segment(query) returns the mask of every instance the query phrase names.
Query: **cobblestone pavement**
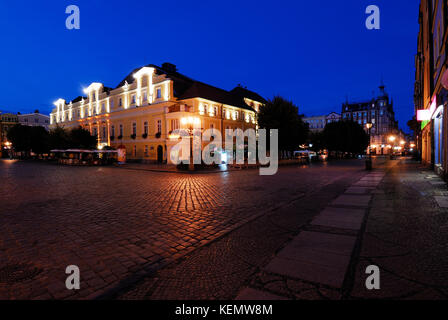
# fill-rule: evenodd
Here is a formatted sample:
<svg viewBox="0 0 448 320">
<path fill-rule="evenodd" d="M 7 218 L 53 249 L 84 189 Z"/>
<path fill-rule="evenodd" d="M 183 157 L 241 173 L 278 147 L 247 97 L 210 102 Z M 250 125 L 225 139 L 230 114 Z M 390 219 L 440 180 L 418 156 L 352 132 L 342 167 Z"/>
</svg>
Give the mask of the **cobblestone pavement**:
<svg viewBox="0 0 448 320">
<path fill-rule="evenodd" d="M 363 170 L 363 162 L 349 162 L 354 166 L 349 169 L 338 165 L 327 167 L 305 169 L 301 174 L 304 178 L 298 178 L 297 183 L 303 187 L 290 201 L 267 213 L 261 217 L 246 224 L 222 238 L 196 251 L 147 277 L 130 290 L 119 295 L 118 299 L 233 299 L 241 288 L 259 273 L 261 267 L 267 263 L 283 245 L 303 229 L 316 214 L 337 197 L 350 185 L 366 174 Z M 340 170 L 344 171 L 326 178 L 320 176 L 325 172 L 335 172 Z M 308 174 L 316 179 L 308 185 Z M 268 275 L 267 282 L 276 286 Z M 288 170 L 286 174 L 293 174 L 293 170 Z"/>
<path fill-rule="evenodd" d="M 448 299 L 448 191 L 445 183 L 430 171 L 407 158 L 375 164 L 378 169 L 369 175 L 359 174 L 334 180 L 321 187 L 318 192 L 304 192 L 303 196 L 245 225 L 214 242 L 159 270 L 139 283 L 130 290 L 119 295 L 119 299 L 275 299 L 344 300 L 380 298 L 385 299 Z M 343 277 L 343 284 L 334 285 L 331 276 L 314 282 L 305 277 L 282 275 L 267 268 L 283 251 L 302 235 L 309 238 L 310 233 L 334 237 L 336 246 L 337 238 L 355 238 L 355 244 Z M 351 206 L 362 212 L 363 219 L 361 224 L 346 220 L 334 220 L 327 209 L 333 207 L 331 213 L 339 213 Z M 370 265 L 377 265 L 380 271 L 380 290 L 367 290 L 365 283 L 368 276 L 365 268 Z M 345 194 L 356 195 L 362 200 L 363 195 L 370 194 L 369 202 L 348 203 Z M 299 249 L 307 255 L 303 259 L 316 259 L 318 252 Z M 327 261 L 339 263 L 333 256 L 328 257 L 321 256 L 323 265 Z M 324 227 L 325 222 L 332 226 Z"/>
<path fill-rule="evenodd" d="M 347 161 L 303 167 L 283 167 L 275 176 L 259 176 L 257 170 L 191 175 L 173 173 L 147 172 L 106 167 L 67 167 L 43 163 L 0 161 L 0 299 L 74 299 L 112 297 L 138 280 L 145 278 L 142 283 L 151 285 L 151 290 L 143 290 L 144 286 L 138 284 L 134 290 L 119 296 L 138 297 L 160 298 L 220 298 L 233 297 L 244 281 L 283 244 L 326 203 L 334 199 L 345 188 L 364 174 L 362 161 Z M 65 289 L 65 270 L 68 265 L 78 265 L 81 271 L 81 290 L 73 292 Z M 178 267 L 183 277 L 165 282 L 158 281 L 158 273 L 173 272 L 173 265 Z"/>
</svg>

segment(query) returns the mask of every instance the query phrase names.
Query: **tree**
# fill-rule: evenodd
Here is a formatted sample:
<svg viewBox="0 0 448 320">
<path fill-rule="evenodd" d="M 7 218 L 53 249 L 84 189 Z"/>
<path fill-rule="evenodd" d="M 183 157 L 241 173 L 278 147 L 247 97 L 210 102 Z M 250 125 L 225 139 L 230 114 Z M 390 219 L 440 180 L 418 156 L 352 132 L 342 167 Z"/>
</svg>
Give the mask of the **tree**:
<svg viewBox="0 0 448 320">
<path fill-rule="evenodd" d="M 363 153 L 366 149 L 369 143 L 369 137 L 361 125 L 356 122 L 352 121 L 340 121 L 327 124 L 323 132 L 324 141 L 326 148 L 330 151 L 335 151 L 353 153 Z"/>
<path fill-rule="evenodd" d="M 310 149 L 317 152 L 322 150 L 325 149 L 325 143 L 324 136 L 323 132 L 310 132 L 308 137 L 308 141 L 310 145 L 312 145 L 312 147 L 310 147 Z"/>
<path fill-rule="evenodd" d="M 260 108 L 258 115 L 258 123 L 260 128 L 269 130 L 272 129 L 278 129 L 279 135 L 279 147 L 280 151 L 289 151 L 291 152 L 297 150 L 299 146 L 305 142 L 308 134 L 308 126 L 303 122 L 301 117 L 298 112 L 298 107 L 294 105 L 294 103 L 276 95 L 272 100 L 268 100 L 266 104 Z"/>
<path fill-rule="evenodd" d="M 7 133 L 7 138 L 12 144 L 14 151 L 19 152 L 29 152 L 31 149 L 31 140 L 30 133 L 27 126 L 23 126 L 19 124 L 17 124 L 9 129 Z"/>
<path fill-rule="evenodd" d="M 56 127 L 50 130 L 49 137 L 49 143 L 50 149 L 58 149 L 62 150 L 66 149 L 70 146 L 69 137 L 67 130 L 62 127 L 58 125 Z"/>
<path fill-rule="evenodd" d="M 33 152 L 38 154 L 48 152 L 49 148 L 48 140 L 49 136 L 48 132 L 42 127 L 36 126 L 38 127 L 25 126 L 18 124 L 13 127 L 8 131 L 7 135 L 8 139 L 12 144 L 14 151 L 18 152 L 22 152 L 28 155 Z"/>
<path fill-rule="evenodd" d="M 71 148 L 72 148 L 95 149 L 97 145 L 97 139 L 96 137 L 91 135 L 89 131 L 84 129 L 80 126 L 79 127 L 72 129 L 69 134 L 69 144 Z"/>
</svg>

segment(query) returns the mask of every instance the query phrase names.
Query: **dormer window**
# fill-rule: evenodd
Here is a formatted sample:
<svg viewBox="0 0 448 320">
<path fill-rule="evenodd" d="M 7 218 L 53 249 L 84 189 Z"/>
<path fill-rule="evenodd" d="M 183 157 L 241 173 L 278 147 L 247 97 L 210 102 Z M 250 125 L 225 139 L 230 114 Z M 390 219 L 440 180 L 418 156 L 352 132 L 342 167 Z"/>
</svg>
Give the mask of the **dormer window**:
<svg viewBox="0 0 448 320">
<path fill-rule="evenodd" d="M 162 97 L 162 95 L 161 88 L 157 88 L 156 93 L 156 97 L 157 99 L 161 99 Z"/>
</svg>

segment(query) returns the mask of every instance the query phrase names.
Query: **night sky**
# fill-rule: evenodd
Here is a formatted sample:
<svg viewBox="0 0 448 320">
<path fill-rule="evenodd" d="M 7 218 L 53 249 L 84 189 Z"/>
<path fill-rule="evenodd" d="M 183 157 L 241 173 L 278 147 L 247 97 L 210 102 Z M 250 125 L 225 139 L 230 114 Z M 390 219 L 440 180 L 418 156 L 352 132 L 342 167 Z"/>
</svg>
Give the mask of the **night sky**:
<svg viewBox="0 0 448 320">
<path fill-rule="evenodd" d="M 406 128 L 406 122 L 413 115 L 414 56 L 416 52 L 418 27 L 418 0 L 272 1 L 251 0 L 229 1 L 105 1 L 101 0 L 79 1 L 0 1 L 0 29 L 1 49 L 0 54 L 1 86 L 0 110 L 26 113 L 38 109 L 44 113 L 49 113 L 55 100 L 62 97 L 68 101 L 82 94 L 82 88 L 93 82 L 101 82 L 113 88 L 134 68 L 151 63 L 159 65 L 166 61 L 176 64 L 180 72 L 195 79 L 229 90 L 240 83 L 268 98 L 279 94 L 294 101 L 299 107 L 299 111 L 309 116 L 341 111 L 341 105 L 348 95 L 350 101 L 372 98 L 383 78 L 388 92 L 394 100 L 397 117 L 401 128 Z M 381 30 L 367 30 L 365 26 L 365 8 L 372 3 L 380 7 L 381 13 Z M 71 4 L 79 5 L 81 15 L 81 30 L 67 30 L 65 7 Z"/>
</svg>

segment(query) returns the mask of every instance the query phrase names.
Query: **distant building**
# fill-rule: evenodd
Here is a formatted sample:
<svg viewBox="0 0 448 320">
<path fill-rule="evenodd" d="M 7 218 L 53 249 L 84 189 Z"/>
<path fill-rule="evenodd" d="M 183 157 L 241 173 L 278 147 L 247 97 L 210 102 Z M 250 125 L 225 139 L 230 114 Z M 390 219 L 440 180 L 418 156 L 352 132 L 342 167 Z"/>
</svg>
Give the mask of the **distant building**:
<svg viewBox="0 0 448 320">
<path fill-rule="evenodd" d="M 318 132 L 323 131 L 326 125 L 326 124 L 334 122 L 340 121 L 341 117 L 338 113 L 333 112 L 328 115 L 326 115 L 316 116 L 303 118 L 303 121 L 309 125 L 309 128 L 311 132 Z"/>
<path fill-rule="evenodd" d="M 21 125 L 32 126 L 40 126 L 44 127 L 47 131 L 49 130 L 50 122 L 50 117 L 46 115 L 42 114 L 41 115 L 37 109 L 34 113 L 28 114 L 19 114 L 18 116 L 18 120 Z"/>
<path fill-rule="evenodd" d="M 18 124 L 18 117 L 16 114 L 8 113 L 1 113 L 0 111 L 0 157 L 6 156 L 9 152 L 10 147 L 10 143 L 7 139 L 7 131 L 12 127 L 17 124 Z"/>
<path fill-rule="evenodd" d="M 371 143 L 372 153 L 381 154 L 389 154 L 392 146 L 389 140 L 390 136 L 401 136 L 400 130 L 398 128 L 398 123 L 395 119 L 395 114 L 393 108 L 393 102 L 385 91 L 385 85 L 379 87 L 381 92 L 379 96 L 370 100 L 352 103 L 347 102 L 342 105 L 342 120 L 352 120 L 363 126 L 366 131 L 368 130 L 366 126 L 367 122 L 372 124 L 371 132 Z"/>
</svg>

